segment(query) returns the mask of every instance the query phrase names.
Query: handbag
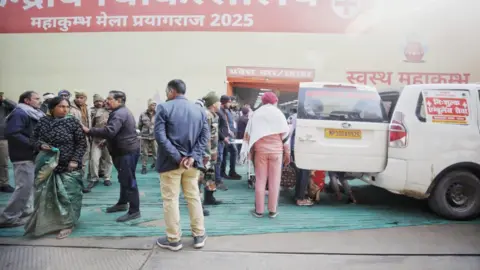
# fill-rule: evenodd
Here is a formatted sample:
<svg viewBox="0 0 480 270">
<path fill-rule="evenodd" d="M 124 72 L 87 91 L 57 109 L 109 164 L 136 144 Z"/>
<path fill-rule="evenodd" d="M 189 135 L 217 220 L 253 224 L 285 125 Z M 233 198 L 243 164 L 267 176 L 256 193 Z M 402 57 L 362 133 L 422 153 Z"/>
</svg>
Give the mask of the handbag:
<svg viewBox="0 0 480 270">
<path fill-rule="evenodd" d="M 281 187 L 289 189 L 289 188 L 293 188 L 296 184 L 296 171 L 292 163 L 286 166 L 283 166 L 282 170 L 281 181 Z"/>
</svg>

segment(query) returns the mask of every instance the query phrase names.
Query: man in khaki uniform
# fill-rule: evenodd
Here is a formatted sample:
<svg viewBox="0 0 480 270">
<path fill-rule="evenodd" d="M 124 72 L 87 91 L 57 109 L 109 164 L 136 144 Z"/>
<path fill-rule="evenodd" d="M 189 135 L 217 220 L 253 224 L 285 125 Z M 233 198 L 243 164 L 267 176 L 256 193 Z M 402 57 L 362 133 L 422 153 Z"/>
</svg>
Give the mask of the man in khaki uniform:
<svg viewBox="0 0 480 270">
<path fill-rule="evenodd" d="M 154 121 L 156 105 L 155 101 L 149 98 L 148 103 L 148 107 L 146 111 L 141 114 L 139 118 L 138 129 L 140 130 L 141 140 L 141 151 L 142 169 L 141 173 L 146 175 L 147 171 L 147 164 L 150 151 L 152 153 L 153 161 L 151 168 L 155 168 L 156 159 L 157 151 L 157 146 L 155 141 L 154 130 Z"/>
<path fill-rule="evenodd" d="M 106 146 L 106 140 L 101 138 L 96 137 L 92 139 L 90 152 L 89 173 L 89 184 L 87 188 L 90 190 L 97 185 L 100 177 L 99 174 L 100 169 L 103 169 L 104 176 L 104 185 L 109 186 L 112 184 L 110 178 L 111 178 L 112 166 L 113 165 L 111 157 Z M 104 106 L 104 99 L 99 95 L 95 93 L 94 98 L 94 106 L 91 111 L 92 127 L 95 128 L 101 128 L 105 127 L 109 117 L 109 112 Z M 103 168 L 100 167 L 103 165 Z"/>
<path fill-rule="evenodd" d="M 91 128 L 91 116 L 90 111 L 86 103 L 87 99 L 87 93 L 79 91 L 74 93 L 75 99 L 71 102 L 70 113 L 71 116 L 79 120 L 82 125 L 88 128 Z M 87 150 L 84 155 L 82 161 L 82 170 L 84 176 L 86 172 L 86 166 L 90 156 L 90 138 L 87 137 Z M 91 191 L 87 188 L 83 190 L 86 193 Z"/>
</svg>

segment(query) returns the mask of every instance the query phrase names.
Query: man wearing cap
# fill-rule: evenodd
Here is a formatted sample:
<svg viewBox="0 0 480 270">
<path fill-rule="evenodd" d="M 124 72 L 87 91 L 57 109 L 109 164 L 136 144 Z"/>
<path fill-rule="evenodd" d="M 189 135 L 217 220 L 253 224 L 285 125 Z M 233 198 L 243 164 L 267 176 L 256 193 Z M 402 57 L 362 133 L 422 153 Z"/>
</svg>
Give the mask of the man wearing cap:
<svg viewBox="0 0 480 270">
<path fill-rule="evenodd" d="M 218 122 L 218 115 L 215 113 L 218 112 L 220 106 L 219 97 L 213 92 L 209 92 L 203 99 L 204 105 L 206 109 L 207 119 L 208 124 L 210 131 L 210 139 L 206 148 L 203 161 L 205 167 L 205 171 L 200 178 L 201 182 L 204 186 L 204 205 L 217 205 L 222 202 L 216 199 L 213 194 L 216 190 L 215 179 L 215 166 L 218 156 L 219 129 Z"/>
<path fill-rule="evenodd" d="M 79 120 L 82 125 L 88 128 L 91 128 L 91 115 L 88 107 L 86 103 L 87 99 L 87 93 L 78 91 L 73 94 L 75 94 L 75 100 L 71 103 L 70 112 L 71 116 Z M 83 175 L 86 173 L 86 166 L 90 156 L 90 141 L 91 140 L 87 139 L 87 150 L 82 160 Z M 88 187 L 83 192 L 90 192 L 90 188 L 89 190 Z"/>
<path fill-rule="evenodd" d="M 217 187 L 221 190 L 225 190 L 229 189 L 223 183 L 222 177 L 229 179 L 240 179 L 241 177 L 237 174 L 235 170 L 237 154 L 236 148 L 233 142 L 235 138 L 234 135 L 233 125 L 230 123 L 233 123 L 233 118 L 231 114 L 228 110 L 232 102 L 231 98 L 223 94 L 220 99 L 221 105 L 220 109 L 217 113 L 219 117 L 219 136 L 218 153 L 218 157 L 216 165 L 216 181 Z M 228 176 L 225 172 L 226 168 L 226 160 L 224 160 L 226 156 L 227 151 L 230 155 L 230 170 Z"/>
<path fill-rule="evenodd" d="M 58 96 L 61 97 L 66 98 L 64 99 L 70 100 L 71 94 L 68 90 L 61 90 L 58 92 Z"/>
<path fill-rule="evenodd" d="M 234 143 L 235 135 L 237 131 L 236 122 L 236 118 L 233 111 L 232 112 L 234 101 L 233 97 L 229 97 L 230 101 L 222 105 L 221 110 L 220 108 L 219 113 L 222 113 L 226 115 L 228 122 L 229 132 L 230 136 L 229 139 L 230 143 L 225 145 L 223 155 L 221 167 L 221 174 L 223 178 L 231 179 L 240 180 L 241 176 L 236 172 L 236 163 L 238 154 L 237 147 Z M 226 161 L 228 155 L 230 159 L 229 162 L 229 172 L 227 175 L 226 171 L 227 159 Z"/>
<path fill-rule="evenodd" d="M 100 170 L 103 169 L 104 185 L 109 186 L 112 184 L 110 179 L 113 165 L 111 157 L 106 146 L 106 139 L 96 137 L 92 139 L 91 152 L 91 156 L 89 164 L 89 184 L 87 189 L 91 190 L 93 188 L 98 184 L 100 176 Z M 96 93 L 93 98 L 94 100 L 94 106 L 91 110 L 92 128 L 104 128 L 107 123 L 109 116 L 110 112 L 104 107 L 104 98 Z"/>
<path fill-rule="evenodd" d="M 6 117 L 14 110 L 16 106 L 15 102 L 9 100 L 4 98 L 4 92 L 0 92 L 0 192 L 13 193 L 15 189 L 9 184 L 8 165 L 9 161 L 8 142 L 5 136 L 6 121 Z"/>
<path fill-rule="evenodd" d="M 138 126 L 138 130 L 140 130 L 141 138 L 141 151 L 142 169 L 141 173 L 146 175 L 147 171 L 147 165 L 150 151 L 152 153 L 153 161 L 151 168 L 155 168 L 157 150 L 157 146 L 155 141 L 154 130 L 154 121 L 156 105 L 156 102 L 149 98 L 148 102 L 148 106 L 147 110 L 142 113 L 139 118 Z"/>
<path fill-rule="evenodd" d="M 47 93 L 43 94 L 43 101 L 40 108 L 41 111 L 46 114 L 48 111 L 48 104 L 49 100 L 55 97 L 55 94 L 51 93 Z"/>
</svg>

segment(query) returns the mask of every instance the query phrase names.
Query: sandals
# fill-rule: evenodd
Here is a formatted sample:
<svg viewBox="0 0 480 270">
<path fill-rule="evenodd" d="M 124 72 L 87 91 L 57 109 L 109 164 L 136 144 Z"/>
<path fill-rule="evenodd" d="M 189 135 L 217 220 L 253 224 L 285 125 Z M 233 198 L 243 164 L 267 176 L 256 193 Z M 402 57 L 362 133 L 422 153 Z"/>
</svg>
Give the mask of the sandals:
<svg viewBox="0 0 480 270">
<path fill-rule="evenodd" d="M 73 226 L 72 228 L 66 229 L 61 230 L 58 234 L 56 238 L 56 239 L 60 240 L 61 239 L 67 238 L 72 232 L 73 230 Z"/>
</svg>

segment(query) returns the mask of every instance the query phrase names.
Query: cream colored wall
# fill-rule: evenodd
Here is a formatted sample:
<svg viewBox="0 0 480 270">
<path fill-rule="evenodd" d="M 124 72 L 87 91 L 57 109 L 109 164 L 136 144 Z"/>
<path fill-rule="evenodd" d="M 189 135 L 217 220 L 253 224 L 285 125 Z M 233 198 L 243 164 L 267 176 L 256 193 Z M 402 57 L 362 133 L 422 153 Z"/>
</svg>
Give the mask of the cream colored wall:
<svg viewBox="0 0 480 270">
<path fill-rule="evenodd" d="M 471 72 L 470 82 L 480 82 L 480 32 L 476 28 L 480 23 L 480 19 L 467 8 L 462 11 L 462 16 L 455 15 L 427 16 L 407 17 L 402 20 L 384 20 L 365 35 L 337 35 L 270 33 L 161 32 L 151 33 L 92 33 L 50 34 L 18 34 L 0 35 L 0 88 L 9 98 L 16 99 L 22 91 L 32 89 L 41 93 L 57 91 L 61 89 L 83 89 L 92 96 L 96 93 L 105 94 L 112 89 L 120 89 L 126 91 L 128 98 L 127 104 L 137 115 L 146 108 L 147 100 L 158 92 L 163 98 L 166 83 L 172 78 L 182 78 L 187 84 L 188 97 L 192 99 L 200 97 L 210 89 L 216 90 L 219 94 L 226 92 L 225 75 L 225 66 L 254 66 L 300 68 L 315 68 L 317 80 L 330 81 L 345 81 L 347 70 L 365 71 L 418 72 Z M 415 31 L 428 47 L 424 63 L 405 63 L 403 52 L 406 36 Z"/>
</svg>

